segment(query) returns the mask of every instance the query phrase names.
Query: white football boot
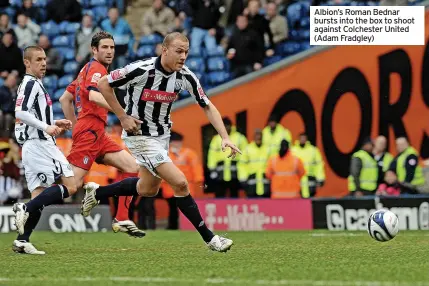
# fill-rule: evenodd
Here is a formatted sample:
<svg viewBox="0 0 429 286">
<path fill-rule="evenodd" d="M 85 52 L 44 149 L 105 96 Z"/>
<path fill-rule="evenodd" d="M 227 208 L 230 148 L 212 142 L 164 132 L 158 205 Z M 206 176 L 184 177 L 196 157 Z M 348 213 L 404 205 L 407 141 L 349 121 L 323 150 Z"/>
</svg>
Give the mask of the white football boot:
<svg viewBox="0 0 429 286">
<path fill-rule="evenodd" d="M 112 229 L 115 233 L 122 232 L 126 233 L 131 236 L 133 237 L 140 238 L 145 236 L 147 234 L 142 230 L 138 229 L 134 222 L 130 220 L 120 221 L 119 221 L 115 218 L 112 222 Z"/>
<path fill-rule="evenodd" d="M 23 203 L 15 203 L 13 206 L 13 210 L 15 213 L 15 225 L 19 234 L 22 235 L 24 234 L 24 227 L 27 220 L 29 216 L 29 214 L 26 210 L 25 204 Z"/>
<path fill-rule="evenodd" d="M 25 254 L 38 255 L 45 255 L 45 253 L 46 252 L 37 250 L 32 243 L 28 242 L 21 241 L 15 240 L 13 243 L 12 250 L 17 253 Z"/>
<path fill-rule="evenodd" d="M 99 204 L 99 201 L 97 201 L 95 195 L 96 195 L 96 191 L 99 187 L 99 185 L 93 182 L 89 182 L 83 187 L 85 191 L 85 195 L 82 201 L 81 212 L 81 214 L 85 217 L 89 216 L 92 209 Z"/>
<path fill-rule="evenodd" d="M 210 242 L 207 243 L 207 245 L 211 250 L 221 252 L 226 252 L 230 249 L 233 244 L 233 241 L 230 239 L 222 237 L 218 235 L 215 235 Z"/>
</svg>

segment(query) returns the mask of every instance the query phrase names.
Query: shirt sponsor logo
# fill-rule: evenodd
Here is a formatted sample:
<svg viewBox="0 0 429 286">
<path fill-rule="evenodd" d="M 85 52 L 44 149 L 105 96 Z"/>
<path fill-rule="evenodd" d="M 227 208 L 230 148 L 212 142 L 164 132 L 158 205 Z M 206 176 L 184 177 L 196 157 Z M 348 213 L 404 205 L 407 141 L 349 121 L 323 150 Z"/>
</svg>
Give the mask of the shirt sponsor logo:
<svg viewBox="0 0 429 286">
<path fill-rule="evenodd" d="M 98 83 L 98 81 L 99 81 L 101 77 L 101 73 L 94 73 L 91 79 L 91 83 Z"/>
<path fill-rule="evenodd" d="M 123 69 L 118 69 L 113 71 L 110 73 L 111 79 L 115 81 L 121 79 L 125 77 L 125 70 Z"/>
<path fill-rule="evenodd" d="M 141 100 L 155 102 L 160 102 L 165 103 L 174 102 L 177 98 L 177 94 L 171 92 L 161 91 L 152 90 L 148 89 L 144 89 L 141 98 Z"/>
</svg>

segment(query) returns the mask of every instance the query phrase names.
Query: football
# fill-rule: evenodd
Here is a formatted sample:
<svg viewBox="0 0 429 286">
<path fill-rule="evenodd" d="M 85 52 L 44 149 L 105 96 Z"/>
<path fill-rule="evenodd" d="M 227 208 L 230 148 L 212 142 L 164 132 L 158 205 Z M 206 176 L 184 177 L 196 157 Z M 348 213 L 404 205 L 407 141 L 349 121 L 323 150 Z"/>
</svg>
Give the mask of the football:
<svg viewBox="0 0 429 286">
<path fill-rule="evenodd" d="M 382 209 L 374 212 L 370 215 L 368 222 L 367 229 L 370 236 L 374 239 L 378 241 L 383 242 L 388 241 L 392 239 L 398 234 L 399 228 L 399 221 L 397 215 L 388 210 Z"/>
</svg>

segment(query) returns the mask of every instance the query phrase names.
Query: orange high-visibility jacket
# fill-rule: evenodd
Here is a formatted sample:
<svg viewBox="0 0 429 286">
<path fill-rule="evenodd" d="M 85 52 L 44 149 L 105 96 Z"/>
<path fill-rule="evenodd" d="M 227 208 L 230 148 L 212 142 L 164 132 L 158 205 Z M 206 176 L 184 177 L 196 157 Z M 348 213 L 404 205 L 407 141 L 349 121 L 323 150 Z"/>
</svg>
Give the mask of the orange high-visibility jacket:
<svg viewBox="0 0 429 286">
<path fill-rule="evenodd" d="M 201 186 L 204 180 L 203 168 L 201 163 L 196 152 L 189 148 L 182 147 L 178 154 L 172 152 L 170 147 L 169 156 L 173 162 L 184 174 L 187 179 L 189 184 L 189 188 L 192 195 L 195 193 L 195 189 Z M 170 198 L 174 196 L 174 192 L 170 185 L 163 180 L 161 187 L 163 191 L 163 198 Z"/>
<path fill-rule="evenodd" d="M 297 198 L 301 197 L 300 192 L 300 183 L 301 177 L 305 175 L 305 171 L 304 166 L 302 162 L 299 158 L 288 151 L 288 153 L 282 158 L 278 155 L 273 156 L 269 159 L 266 170 L 266 177 L 271 180 L 271 198 L 275 199 L 284 198 Z"/>
</svg>

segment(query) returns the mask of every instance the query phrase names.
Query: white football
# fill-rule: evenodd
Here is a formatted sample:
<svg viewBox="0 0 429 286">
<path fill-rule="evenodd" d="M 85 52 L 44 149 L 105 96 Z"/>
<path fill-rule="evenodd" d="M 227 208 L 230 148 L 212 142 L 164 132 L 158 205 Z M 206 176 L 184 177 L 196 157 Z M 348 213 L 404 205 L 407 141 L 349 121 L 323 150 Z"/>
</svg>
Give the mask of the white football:
<svg viewBox="0 0 429 286">
<path fill-rule="evenodd" d="M 388 241 L 392 239 L 398 234 L 399 228 L 399 221 L 397 215 L 388 210 L 382 209 L 374 212 L 370 215 L 368 222 L 367 229 L 370 236 L 374 239 L 378 241 L 383 242 Z"/>
</svg>

